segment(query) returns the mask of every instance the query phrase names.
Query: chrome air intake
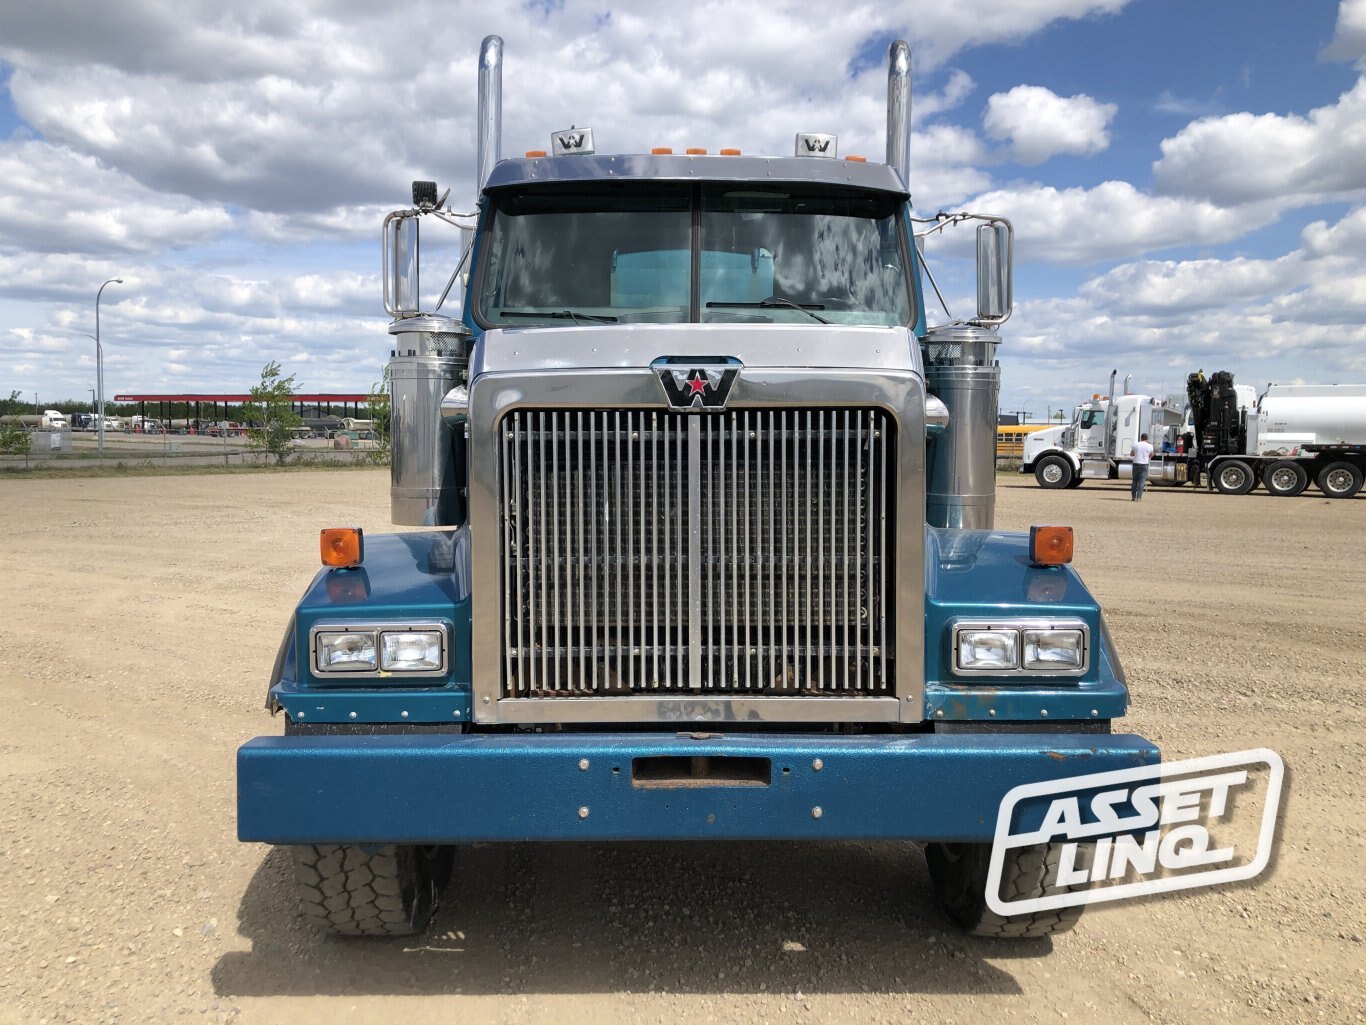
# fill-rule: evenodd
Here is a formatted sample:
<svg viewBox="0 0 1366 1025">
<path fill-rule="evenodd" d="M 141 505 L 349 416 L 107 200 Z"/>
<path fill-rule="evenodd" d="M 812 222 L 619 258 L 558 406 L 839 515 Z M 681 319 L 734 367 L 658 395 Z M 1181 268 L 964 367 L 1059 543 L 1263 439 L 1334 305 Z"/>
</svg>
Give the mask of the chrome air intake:
<svg viewBox="0 0 1366 1025">
<path fill-rule="evenodd" d="M 463 446 L 462 424 L 444 422 L 441 413 L 442 398 L 468 375 L 468 338 L 459 322 L 439 316 L 418 316 L 397 321 L 390 325 L 396 348 L 389 364 L 391 452 L 391 517 L 393 524 L 411 526 L 455 526 L 463 523 L 465 502 L 463 464 L 463 451 L 456 451 L 456 442 Z"/>
<path fill-rule="evenodd" d="M 709 417 L 645 409 L 518 409 L 505 416 L 498 431 L 500 477 L 498 546 L 502 563 L 502 697 L 546 699 L 647 695 L 885 696 L 890 694 L 896 461 L 893 419 L 883 408 L 737 409 Z"/>
<path fill-rule="evenodd" d="M 931 526 L 991 529 L 994 525 L 995 487 L 995 451 L 1000 370 L 995 358 L 999 337 L 994 329 L 975 325 L 960 324 L 930 329 L 923 342 L 927 388 L 947 406 L 951 417 L 945 430 L 930 442 L 926 519 Z"/>
</svg>

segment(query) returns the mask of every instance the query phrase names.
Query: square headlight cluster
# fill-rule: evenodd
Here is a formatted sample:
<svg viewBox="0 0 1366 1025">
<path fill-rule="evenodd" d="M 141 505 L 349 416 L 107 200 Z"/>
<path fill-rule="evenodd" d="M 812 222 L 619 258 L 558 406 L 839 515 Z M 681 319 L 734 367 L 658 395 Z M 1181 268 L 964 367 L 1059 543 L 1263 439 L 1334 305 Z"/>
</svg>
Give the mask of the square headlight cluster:
<svg viewBox="0 0 1366 1025">
<path fill-rule="evenodd" d="M 961 673 L 1078 674 L 1086 670 L 1088 663 L 1087 629 L 1083 623 L 1050 624 L 966 623 L 954 627 L 954 669 Z"/>
<path fill-rule="evenodd" d="M 444 675 L 446 668 L 446 631 L 440 624 L 353 625 L 318 625 L 312 631 L 313 670 L 319 674 L 334 675 L 378 675 L 385 674 L 426 676 Z"/>
</svg>

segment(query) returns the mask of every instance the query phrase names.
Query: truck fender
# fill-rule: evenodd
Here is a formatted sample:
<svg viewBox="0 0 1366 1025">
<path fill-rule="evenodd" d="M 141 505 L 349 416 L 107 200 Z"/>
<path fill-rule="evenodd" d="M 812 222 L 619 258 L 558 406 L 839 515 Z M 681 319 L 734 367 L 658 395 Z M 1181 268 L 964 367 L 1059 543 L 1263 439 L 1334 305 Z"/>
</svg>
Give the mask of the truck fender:
<svg viewBox="0 0 1366 1025">
<path fill-rule="evenodd" d="M 275 658 L 267 686 L 265 708 L 273 716 L 282 708 L 275 697 L 275 688 L 284 678 L 287 672 L 292 678 L 296 664 L 295 655 L 296 625 L 295 617 L 291 614 Z"/>
<path fill-rule="evenodd" d="M 1032 473 L 1035 465 L 1044 458 L 1051 456 L 1058 456 L 1067 460 L 1072 466 L 1074 473 L 1080 473 L 1081 467 L 1081 460 L 1074 451 L 1058 448 L 1050 448 L 1039 453 L 1032 462 L 1021 464 L 1021 473 Z"/>
</svg>

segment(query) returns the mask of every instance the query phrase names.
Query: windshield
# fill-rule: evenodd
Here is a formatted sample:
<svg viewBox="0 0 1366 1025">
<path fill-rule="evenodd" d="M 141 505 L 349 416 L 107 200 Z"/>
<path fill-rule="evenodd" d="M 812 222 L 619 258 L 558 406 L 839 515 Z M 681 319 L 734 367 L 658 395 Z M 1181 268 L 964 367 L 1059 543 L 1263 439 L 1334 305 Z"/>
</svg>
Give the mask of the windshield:
<svg viewBox="0 0 1366 1025">
<path fill-rule="evenodd" d="M 1088 429 L 1103 424 L 1105 420 L 1105 411 L 1100 409 L 1084 409 L 1080 411 L 1079 424 L 1082 429 Z"/>
<path fill-rule="evenodd" d="M 476 315 L 485 326 L 554 323 L 689 322 L 900 325 L 910 323 L 911 311 L 898 196 L 825 186 L 714 183 L 703 185 L 613 182 L 549 186 L 498 193 L 476 280 Z"/>
</svg>

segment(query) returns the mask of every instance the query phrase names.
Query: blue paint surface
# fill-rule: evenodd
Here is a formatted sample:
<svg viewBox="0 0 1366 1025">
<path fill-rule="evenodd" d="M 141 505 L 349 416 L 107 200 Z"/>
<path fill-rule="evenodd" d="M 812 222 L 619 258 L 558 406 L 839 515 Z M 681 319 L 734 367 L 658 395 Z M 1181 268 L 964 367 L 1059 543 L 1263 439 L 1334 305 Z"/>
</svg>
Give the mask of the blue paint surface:
<svg viewBox="0 0 1366 1025">
<path fill-rule="evenodd" d="M 1127 706 L 1127 690 L 1102 621 L 1100 608 L 1071 565 L 1040 568 L 1029 563 L 1027 534 L 988 531 L 926 528 L 926 670 L 925 717 L 940 720 L 1044 721 L 1106 719 L 1122 716 Z M 1076 677 L 959 677 L 952 673 L 951 624 L 956 619 L 1078 619 L 1090 626 L 1091 662 L 1086 672 Z"/>
<path fill-rule="evenodd" d="M 275 843 L 342 842 L 452 843 L 473 841 L 671 839 L 849 839 L 984 840 L 992 837 L 1002 796 L 1018 784 L 1157 763 L 1157 747 L 1139 736 L 1098 734 L 749 735 L 565 734 L 516 733 L 357 737 L 261 737 L 243 746 L 238 753 L 239 839 Z M 632 777 L 636 758 L 757 758 L 769 766 L 767 785 L 648 787 Z M 1017 828 L 1037 828 L 1043 809 L 1039 804 L 1017 818 Z"/>
<path fill-rule="evenodd" d="M 468 533 L 458 530 L 367 536 L 363 566 L 346 570 L 323 570 L 314 579 L 298 605 L 292 650 L 283 661 L 281 677 L 270 689 L 275 702 L 294 718 L 310 722 L 467 722 L 470 712 L 470 634 Z M 321 676 L 311 671 L 308 632 L 317 622 L 397 622 L 414 620 L 438 620 L 446 624 L 451 668 L 445 678 L 368 677 L 353 679 Z"/>
</svg>

